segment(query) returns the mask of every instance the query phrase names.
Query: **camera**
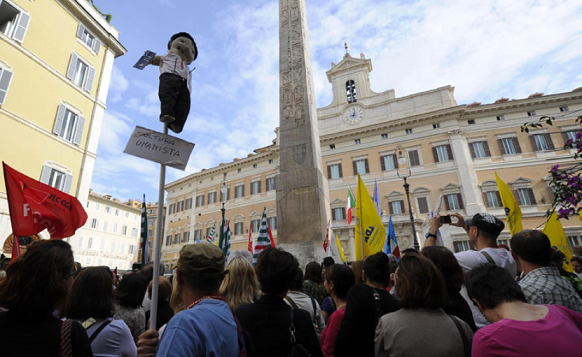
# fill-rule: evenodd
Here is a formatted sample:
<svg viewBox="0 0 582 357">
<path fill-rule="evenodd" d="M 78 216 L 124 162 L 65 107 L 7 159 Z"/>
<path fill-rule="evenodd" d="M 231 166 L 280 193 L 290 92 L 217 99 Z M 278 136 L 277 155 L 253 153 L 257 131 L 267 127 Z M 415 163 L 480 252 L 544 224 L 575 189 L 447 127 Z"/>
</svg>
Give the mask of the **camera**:
<svg viewBox="0 0 582 357">
<path fill-rule="evenodd" d="M 444 224 L 450 224 L 452 222 L 451 217 L 452 216 L 446 215 L 442 215 L 444 216 L 440 216 L 440 222 Z"/>
</svg>

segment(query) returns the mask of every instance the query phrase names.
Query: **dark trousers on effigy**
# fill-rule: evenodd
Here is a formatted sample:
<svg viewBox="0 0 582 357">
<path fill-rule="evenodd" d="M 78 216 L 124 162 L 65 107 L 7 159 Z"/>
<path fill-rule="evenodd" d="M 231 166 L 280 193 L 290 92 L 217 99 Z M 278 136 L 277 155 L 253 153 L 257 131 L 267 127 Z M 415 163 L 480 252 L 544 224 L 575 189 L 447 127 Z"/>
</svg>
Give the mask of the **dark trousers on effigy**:
<svg viewBox="0 0 582 357">
<path fill-rule="evenodd" d="M 191 102 L 186 79 L 174 74 L 168 73 L 160 74 L 159 87 L 159 97 L 161 104 L 161 111 L 160 118 L 166 114 L 175 118 L 175 120 L 172 124 L 181 128 L 183 128 L 189 113 Z"/>
</svg>

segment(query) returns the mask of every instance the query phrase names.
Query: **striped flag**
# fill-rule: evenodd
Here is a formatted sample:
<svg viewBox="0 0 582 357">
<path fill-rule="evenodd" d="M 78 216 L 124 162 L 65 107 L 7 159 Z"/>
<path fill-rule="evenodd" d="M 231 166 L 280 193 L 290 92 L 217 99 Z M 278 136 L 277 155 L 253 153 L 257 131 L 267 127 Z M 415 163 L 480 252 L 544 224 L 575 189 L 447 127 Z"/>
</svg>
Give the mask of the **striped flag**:
<svg viewBox="0 0 582 357">
<path fill-rule="evenodd" d="M 211 229 L 210 227 L 209 233 L 207 237 L 207 242 L 211 244 L 215 244 L 216 225 L 216 221 L 214 225 Z"/>
<path fill-rule="evenodd" d="M 259 234 L 256 241 L 254 248 L 253 260 L 253 264 L 256 265 L 258 256 L 262 251 L 271 245 L 271 241 L 269 235 L 269 229 L 266 214 L 266 208 L 265 206 L 263 213 L 259 229 Z"/>
<path fill-rule="evenodd" d="M 226 219 L 225 218 L 223 226 L 222 224 L 222 229 L 219 240 L 219 244 L 218 247 L 222 249 L 226 257 L 228 257 L 230 253 L 231 243 L 231 233 L 229 223 L 230 223 L 228 219 Z"/>
<path fill-rule="evenodd" d="M 348 224 L 351 224 L 352 218 L 356 204 L 356 203 L 351 192 L 351 190 L 348 186 L 348 194 L 346 208 L 346 212 L 347 216 Z"/>
</svg>

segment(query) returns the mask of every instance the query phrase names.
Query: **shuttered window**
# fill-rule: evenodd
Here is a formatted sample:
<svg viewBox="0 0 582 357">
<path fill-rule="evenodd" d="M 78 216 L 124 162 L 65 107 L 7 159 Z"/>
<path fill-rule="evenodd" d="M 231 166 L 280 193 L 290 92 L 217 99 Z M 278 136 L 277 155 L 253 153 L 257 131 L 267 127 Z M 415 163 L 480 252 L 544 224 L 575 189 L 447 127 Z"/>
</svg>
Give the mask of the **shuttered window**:
<svg viewBox="0 0 582 357">
<path fill-rule="evenodd" d="M 488 141 L 479 141 L 477 142 L 473 142 L 469 144 L 469 147 L 472 158 L 483 158 L 490 157 L 491 155 L 489 146 L 487 142 Z"/>
<path fill-rule="evenodd" d="M 418 166 L 420 166 L 421 165 L 420 160 L 420 158 L 418 150 L 409 150 L 408 152 L 407 150 L 408 158 L 408 162 L 411 167 Z"/>
<path fill-rule="evenodd" d="M 91 92 L 95 75 L 95 69 L 86 62 L 80 59 L 80 57 L 73 51 L 70 61 L 66 76 L 76 85 L 88 92 Z"/>
<path fill-rule="evenodd" d="M 5 68 L 0 67 L 0 105 L 4 104 L 8 91 L 11 81 L 13 73 L 7 69 Z"/>
<path fill-rule="evenodd" d="M 4 33 L 8 37 L 12 38 L 21 44 L 24 40 L 30 20 L 30 15 L 10 3 L 6 1 L 0 1 L 0 31 Z"/>
<path fill-rule="evenodd" d="M 554 145 L 552 140 L 550 134 L 545 133 L 543 134 L 535 134 L 530 136 L 530 140 L 532 147 L 533 151 L 545 151 L 554 150 Z"/>
<path fill-rule="evenodd" d="M 502 203 L 500 195 L 498 191 L 485 191 L 487 192 L 483 192 L 483 199 L 486 207 L 491 208 L 499 208 L 503 206 Z"/>
<path fill-rule="evenodd" d="M 333 208 L 332 211 L 332 220 L 337 221 L 341 221 L 346 219 L 345 216 L 345 208 L 343 207 L 339 207 L 337 208 Z"/>
<path fill-rule="evenodd" d="M 85 118 L 76 114 L 61 104 L 60 104 L 57 111 L 57 114 L 53 128 L 53 132 L 60 137 L 77 145 L 81 144 L 85 122 Z"/>
<path fill-rule="evenodd" d="M 244 184 L 243 184 L 235 187 L 235 198 L 240 198 L 244 197 Z"/>
<path fill-rule="evenodd" d="M 40 182 L 44 183 L 50 186 L 69 194 L 71 189 L 72 184 L 73 176 L 47 165 L 45 165 L 42 170 Z"/>
<path fill-rule="evenodd" d="M 353 168 L 354 176 L 358 174 L 363 175 L 368 173 L 369 171 L 368 159 L 361 159 L 357 160 L 353 160 Z"/>
<path fill-rule="evenodd" d="M 453 156 L 451 148 L 452 147 L 448 144 L 444 145 L 442 145 L 436 146 L 432 148 L 433 151 L 434 161 L 438 163 L 439 162 L 444 162 L 451 161 L 453 160 Z"/>
<path fill-rule="evenodd" d="M 336 164 L 331 164 L 327 165 L 328 180 L 329 179 L 338 179 L 343 177 L 342 168 L 341 163 L 334 163 Z"/>
<path fill-rule="evenodd" d="M 512 137 L 508 138 L 498 139 L 499 146 L 501 151 L 502 155 L 510 155 L 521 154 L 521 148 L 518 140 L 517 137 Z"/>
<path fill-rule="evenodd" d="M 427 197 L 418 197 L 417 200 L 418 208 L 418 212 L 422 214 L 425 214 L 429 212 L 429 209 Z"/>
<path fill-rule="evenodd" d="M 101 45 L 101 41 L 94 36 L 91 32 L 89 32 L 83 24 L 79 24 L 79 26 L 77 30 L 77 37 L 92 50 L 97 54 L 99 52 Z"/>
<path fill-rule="evenodd" d="M 398 168 L 398 164 L 396 155 L 394 154 L 388 154 L 390 155 L 385 155 L 380 157 L 382 171 L 384 171 L 393 170 Z"/>
<path fill-rule="evenodd" d="M 276 190 L 275 183 L 275 177 L 271 177 L 266 179 L 266 191 Z"/>
<path fill-rule="evenodd" d="M 390 214 L 393 215 L 403 214 L 407 211 L 405 211 L 404 202 L 403 200 L 399 200 L 397 201 L 393 201 L 389 202 L 389 206 L 388 204 Z"/>
<path fill-rule="evenodd" d="M 519 205 L 537 205 L 536 200 L 532 188 L 520 188 L 513 191 L 516 200 Z"/>
<path fill-rule="evenodd" d="M 444 200 L 447 212 L 448 211 L 460 210 L 464 209 L 464 206 L 461 194 L 459 193 L 455 193 L 453 194 L 449 194 L 445 195 L 445 199 Z"/>
<path fill-rule="evenodd" d="M 261 192 L 261 183 L 260 181 L 256 181 L 251 183 L 251 195 L 258 194 Z"/>
</svg>

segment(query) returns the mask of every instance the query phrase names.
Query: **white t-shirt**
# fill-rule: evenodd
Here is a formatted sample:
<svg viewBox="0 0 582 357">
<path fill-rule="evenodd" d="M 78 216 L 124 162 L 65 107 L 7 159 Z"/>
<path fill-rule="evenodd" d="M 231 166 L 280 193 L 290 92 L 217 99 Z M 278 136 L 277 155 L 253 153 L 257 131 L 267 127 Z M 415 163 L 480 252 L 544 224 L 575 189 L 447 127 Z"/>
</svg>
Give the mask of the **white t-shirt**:
<svg viewBox="0 0 582 357">
<path fill-rule="evenodd" d="M 492 248 L 488 247 L 478 251 L 466 251 L 455 253 L 455 257 L 462 268 L 465 274 L 477 266 L 488 263 L 487 258 L 480 252 L 484 251 L 489 254 L 497 266 L 499 266 L 507 270 L 513 278 L 516 276 L 517 272 L 516 264 L 510 252 L 503 248 Z M 478 328 L 488 325 L 489 323 L 485 318 L 478 308 L 468 296 L 465 285 L 462 286 L 460 293 L 467 302 L 472 311 L 475 323 Z"/>
</svg>

